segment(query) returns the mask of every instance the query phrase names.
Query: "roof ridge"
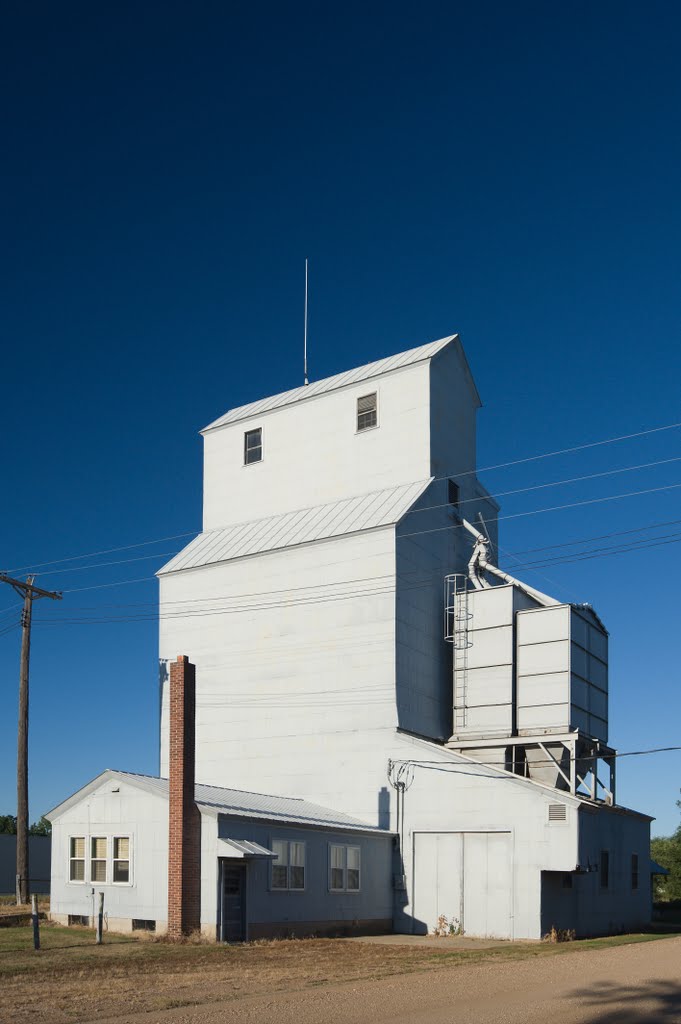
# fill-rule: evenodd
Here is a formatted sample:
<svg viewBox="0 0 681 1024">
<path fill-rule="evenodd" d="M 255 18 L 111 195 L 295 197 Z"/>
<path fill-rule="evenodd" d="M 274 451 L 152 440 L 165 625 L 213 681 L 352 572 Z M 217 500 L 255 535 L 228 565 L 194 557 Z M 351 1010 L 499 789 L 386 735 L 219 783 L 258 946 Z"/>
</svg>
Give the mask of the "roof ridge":
<svg viewBox="0 0 681 1024">
<path fill-rule="evenodd" d="M 304 399 L 310 398 L 396 370 L 433 358 L 440 351 L 459 336 L 455 333 L 402 351 L 328 376 L 304 385 L 258 399 L 229 409 L 202 429 L 202 433 L 248 418 L 253 415 L 266 413 Z"/>
</svg>

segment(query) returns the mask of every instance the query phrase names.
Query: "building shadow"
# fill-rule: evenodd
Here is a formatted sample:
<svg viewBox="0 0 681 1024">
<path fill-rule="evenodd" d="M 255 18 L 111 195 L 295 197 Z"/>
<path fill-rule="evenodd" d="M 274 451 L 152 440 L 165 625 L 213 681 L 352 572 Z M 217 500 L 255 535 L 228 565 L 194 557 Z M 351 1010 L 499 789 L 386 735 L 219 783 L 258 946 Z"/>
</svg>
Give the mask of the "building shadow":
<svg viewBox="0 0 681 1024">
<path fill-rule="evenodd" d="M 644 985 L 622 985 L 611 982 L 600 983 L 596 988 L 575 990 L 570 996 L 583 1007 L 583 1016 L 579 1019 L 585 1024 L 656 1024 L 681 1021 L 681 982 L 664 979 L 652 979 Z"/>
</svg>

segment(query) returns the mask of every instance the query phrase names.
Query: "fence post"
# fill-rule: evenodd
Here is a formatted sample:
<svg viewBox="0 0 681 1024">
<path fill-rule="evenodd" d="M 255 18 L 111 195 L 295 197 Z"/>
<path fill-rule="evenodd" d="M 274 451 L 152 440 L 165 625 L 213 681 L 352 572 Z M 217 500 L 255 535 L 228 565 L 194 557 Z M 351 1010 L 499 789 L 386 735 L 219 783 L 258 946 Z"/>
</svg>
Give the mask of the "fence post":
<svg viewBox="0 0 681 1024">
<path fill-rule="evenodd" d="M 31 899 L 32 903 L 32 913 L 33 939 L 34 949 L 39 951 L 40 947 L 39 922 L 38 904 L 36 895 L 32 895 Z"/>
<path fill-rule="evenodd" d="M 96 944 L 102 944 L 103 926 L 103 917 L 104 893 L 100 892 L 98 895 L 98 910 L 96 928 Z"/>
</svg>

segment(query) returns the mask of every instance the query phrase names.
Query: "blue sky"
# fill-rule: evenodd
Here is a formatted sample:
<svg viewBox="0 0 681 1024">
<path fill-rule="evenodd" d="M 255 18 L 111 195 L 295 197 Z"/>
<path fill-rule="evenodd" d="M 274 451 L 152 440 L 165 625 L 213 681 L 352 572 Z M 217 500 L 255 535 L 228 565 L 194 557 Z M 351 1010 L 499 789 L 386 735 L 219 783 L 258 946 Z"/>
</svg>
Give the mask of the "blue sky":
<svg viewBox="0 0 681 1024">
<path fill-rule="evenodd" d="M 675 4 L 591 3 L 296 5 L 189 3 L 20 5 L 5 13 L 1 70 L 5 109 L 2 205 L 3 350 L 1 554 L 6 570 L 198 530 L 201 522 L 201 427 L 231 406 L 301 384 L 303 261 L 310 257 L 310 376 L 317 378 L 459 330 L 485 405 L 479 416 L 479 463 L 483 466 L 681 421 L 679 132 L 681 11 Z M 31 815 L 33 819 L 105 767 L 157 771 L 157 643 L 155 571 L 182 540 L 87 559 L 121 563 L 67 572 L 83 563 L 43 566 L 38 584 L 71 591 L 60 604 L 36 604 L 31 681 Z M 526 579 L 564 598 L 592 601 L 611 631 L 611 741 L 623 752 L 679 742 L 681 656 L 678 625 L 679 525 L 635 535 L 669 540 L 658 547 L 546 567 Z M 503 498 L 503 514 L 681 483 L 681 462 L 629 471 L 628 467 L 681 457 L 679 429 L 481 475 L 492 493 L 622 468 L 626 473 Z M 501 545 L 509 553 L 681 519 L 681 488 L 502 522 Z M 622 759 L 617 770 L 621 801 L 656 815 L 658 834 L 676 827 L 681 754 Z M 0 811 L 14 811 L 19 629 L 0 635 Z M 0 629 L 16 621 L 11 590 L 0 590 Z"/>
</svg>

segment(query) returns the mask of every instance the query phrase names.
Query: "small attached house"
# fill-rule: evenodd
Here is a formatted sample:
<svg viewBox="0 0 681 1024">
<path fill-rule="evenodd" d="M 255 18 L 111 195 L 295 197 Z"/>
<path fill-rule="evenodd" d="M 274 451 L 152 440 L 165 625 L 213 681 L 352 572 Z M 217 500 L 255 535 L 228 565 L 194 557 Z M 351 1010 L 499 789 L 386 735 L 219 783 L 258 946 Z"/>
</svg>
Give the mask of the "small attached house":
<svg viewBox="0 0 681 1024">
<path fill-rule="evenodd" d="M 209 937 L 233 941 L 276 935 L 341 934 L 349 930 L 392 931 L 392 836 L 348 817 L 302 800 L 269 796 L 198 785 L 196 791 L 201 837 L 201 931 Z M 168 879 L 168 780 L 108 769 L 49 813 L 53 826 L 52 918 L 64 924 L 93 922 L 93 893 L 104 892 L 108 927 L 115 931 L 146 930 L 167 931 Z"/>
<path fill-rule="evenodd" d="M 173 931 L 173 914 L 182 931 L 198 929 L 209 938 L 233 942 L 269 936 L 384 932 L 392 930 L 393 900 L 392 883 L 393 835 L 346 815 L 300 799 L 251 793 L 193 783 L 193 764 L 177 750 L 170 780 L 108 769 L 50 812 L 53 851 L 51 917 L 64 924 L 92 924 L 97 893 L 103 892 L 108 927 L 114 931 L 146 930 L 160 932 Z M 183 658 L 176 664 L 179 686 L 192 666 Z M 182 806 L 183 793 L 193 792 L 193 799 Z M 193 730 L 193 721 L 186 720 L 187 735 Z M 193 718 L 193 709 L 185 702 L 184 707 Z"/>
</svg>

